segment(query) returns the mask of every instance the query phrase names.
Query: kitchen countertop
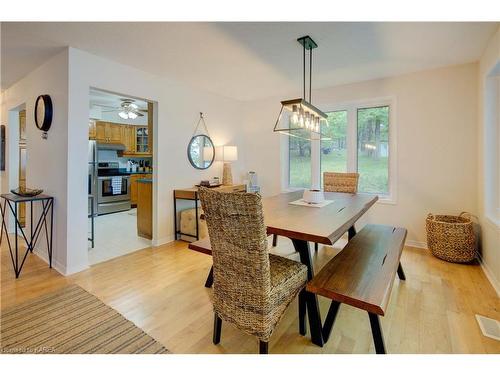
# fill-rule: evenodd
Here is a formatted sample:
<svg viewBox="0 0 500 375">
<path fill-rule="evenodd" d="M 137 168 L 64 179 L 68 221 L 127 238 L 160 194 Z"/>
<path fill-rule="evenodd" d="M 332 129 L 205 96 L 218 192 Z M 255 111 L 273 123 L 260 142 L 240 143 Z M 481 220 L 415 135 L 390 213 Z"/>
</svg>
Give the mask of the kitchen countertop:
<svg viewBox="0 0 500 375">
<path fill-rule="evenodd" d="M 152 179 L 150 178 L 140 178 L 142 179 L 137 179 L 137 182 L 140 183 L 152 183 Z"/>
<path fill-rule="evenodd" d="M 124 176 L 142 174 L 152 174 L 152 171 L 146 172 L 137 171 L 135 172 L 127 171 L 126 168 L 112 169 L 99 168 L 98 171 L 98 175 L 99 177 L 118 176 Z"/>
<path fill-rule="evenodd" d="M 126 173 L 128 173 L 132 175 L 135 174 L 150 174 L 154 173 L 152 171 L 144 172 L 139 171 L 131 172 L 133 171 L 128 172 L 125 170 L 123 171 Z"/>
</svg>

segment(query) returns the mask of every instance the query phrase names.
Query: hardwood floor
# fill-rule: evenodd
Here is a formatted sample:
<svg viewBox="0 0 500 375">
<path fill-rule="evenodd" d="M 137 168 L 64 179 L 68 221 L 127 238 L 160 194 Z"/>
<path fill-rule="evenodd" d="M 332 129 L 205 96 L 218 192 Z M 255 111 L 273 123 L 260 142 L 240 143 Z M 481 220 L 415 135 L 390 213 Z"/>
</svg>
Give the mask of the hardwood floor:
<svg viewBox="0 0 500 375">
<path fill-rule="evenodd" d="M 187 243 L 177 242 L 156 248 L 149 248 L 99 264 L 71 277 L 63 277 L 36 256 L 29 256 L 19 280 L 15 280 L 11 266 L 8 251 L 3 244 L 1 254 L 1 308 L 12 305 L 71 283 L 78 284 L 115 309 L 175 353 L 258 353 L 257 340 L 239 331 L 228 324 L 223 322 L 221 343 L 217 346 L 212 344 L 213 319 L 211 301 L 211 291 L 203 286 L 211 264 L 211 257 L 187 249 Z M 403 283 L 396 278 L 387 314 L 381 321 L 388 353 L 500 353 L 500 342 L 483 336 L 475 319 L 475 313 L 500 320 L 500 301 L 478 265 L 463 265 L 447 263 L 434 258 L 425 250 L 406 247 L 403 252 L 402 261 L 407 278 Z M 308 336 L 303 337 L 298 334 L 297 303 L 293 302 L 271 339 L 269 353 L 375 353 L 367 313 L 342 304 L 329 341 L 322 349 L 313 345 Z M 321 246 L 315 261 L 317 269 L 339 251 Z M 294 256 L 290 242 L 280 237 L 278 253 Z M 328 309 L 329 301 L 319 298 L 323 320 Z"/>
</svg>

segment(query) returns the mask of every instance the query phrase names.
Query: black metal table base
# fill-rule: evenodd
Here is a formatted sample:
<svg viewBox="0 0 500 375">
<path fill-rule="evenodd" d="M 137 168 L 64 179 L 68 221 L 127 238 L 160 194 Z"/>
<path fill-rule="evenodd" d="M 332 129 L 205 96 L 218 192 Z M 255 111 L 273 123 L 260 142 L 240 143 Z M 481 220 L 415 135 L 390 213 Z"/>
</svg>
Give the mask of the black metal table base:
<svg viewBox="0 0 500 375">
<path fill-rule="evenodd" d="M 52 268 L 53 208 L 54 201 L 53 197 L 49 197 L 30 199 L 9 199 L 2 195 L 3 201 L 0 205 L 0 209 L 2 217 L 2 226 L 0 236 L 0 245 L 2 241 L 4 234 L 8 244 L 10 256 L 15 274 L 18 279 L 24 265 L 28 254 L 32 253 L 43 230 L 45 233 L 47 249 L 48 253 L 49 267 Z M 19 203 L 25 203 L 30 205 L 30 231 L 29 238 L 24 231 L 18 218 L 18 207 Z M 14 234 L 14 251 L 13 251 L 6 224 L 7 205 L 14 218 L 15 223 Z M 33 231 L 33 202 L 40 201 L 42 204 L 42 211 Z M 19 258 L 19 235 L 20 233 L 27 246 L 26 251 L 21 259 Z M 50 228 L 49 230 L 47 220 L 50 212 Z"/>
<path fill-rule="evenodd" d="M 321 318 L 317 296 L 311 292 L 304 291 L 299 303 L 299 308 L 300 312 L 299 317 L 299 332 L 305 334 L 305 324 L 303 320 L 305 316 L 303 303 L 305 302 L 306 306 L 307 314 L 309 318 L 309 323 L 311 335 L 311 341 L 316 345 L 322 347 L 324 343 L 323 338 L 322 331 Z M 305 264 L 308 269 L 308 280 L 312 279 L 314 275 L 313 265 L 310 252 L 309 243 L 308 241 L 293 239 L 292 240 L 295 249 L 299 254 L 301 263 Z"/>
</svg>

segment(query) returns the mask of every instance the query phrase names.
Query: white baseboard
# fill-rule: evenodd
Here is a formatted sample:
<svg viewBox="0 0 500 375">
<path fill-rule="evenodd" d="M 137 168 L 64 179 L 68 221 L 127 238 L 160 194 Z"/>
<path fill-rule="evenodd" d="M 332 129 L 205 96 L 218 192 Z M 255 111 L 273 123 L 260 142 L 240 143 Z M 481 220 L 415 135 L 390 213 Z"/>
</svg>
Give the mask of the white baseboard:
<svg viewBox="0 0 500 375">
<path fill-rule="evenodd" d="M 170 235 L 159 239 L 156 239 L 152 240 L 152 245 L 156 247 L 156 246 L 160 246 L 174 241 L 174 235 Z"/>
<path fill-rule="evenodd" d="M 491 270 L 483 260 L 480 256 L 478 258 L 482 269 L 486 276 L 488 280 L 496 292 L 498 297 L 500 297 L 500 284 Z"/>
<path fill-rule="evenodd" d="M 424 249 L 427 249 L 427 243 L 425 242 L 410 240 L 406 240 L 405 245 L 407 246 Z"/>
<path fill-rule="evenodd" d="M 62 275 L 65 276 L 67 275 L 66 270 L 66 266 L 57 261 L 58 260 L 53 259 L 52 262 L 52 268 Z M 49 264 L 48 255 L 44 252 L 39 251 L 35 248 L 33 252 L 36 255 L 46 263 Z"/>
</svg>

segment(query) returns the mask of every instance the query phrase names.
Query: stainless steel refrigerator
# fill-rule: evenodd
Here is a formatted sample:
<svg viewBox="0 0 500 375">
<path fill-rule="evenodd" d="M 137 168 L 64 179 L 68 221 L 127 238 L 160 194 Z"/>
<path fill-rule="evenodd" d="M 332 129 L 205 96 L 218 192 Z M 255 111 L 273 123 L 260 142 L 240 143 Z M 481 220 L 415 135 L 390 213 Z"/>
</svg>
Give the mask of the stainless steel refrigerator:
<svg viewBox="0 0 500 375">
<path fill-rule="evenodd" d="M 93 199 L 88 199 L 88 215 L 90 216 L 92 212 L 94 213 L 94 216 L 97 216 L 98 210 L 98 187 L 97 183 L 98 179 L 98 164 L 97 145 L 95 140 L 89 140 L 88 159 L 88 195 L 93 197 Z M 93 211 L 91 205 L 93 201 Z"/>
</svg>

